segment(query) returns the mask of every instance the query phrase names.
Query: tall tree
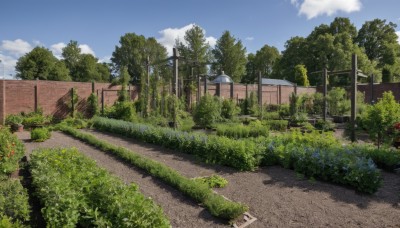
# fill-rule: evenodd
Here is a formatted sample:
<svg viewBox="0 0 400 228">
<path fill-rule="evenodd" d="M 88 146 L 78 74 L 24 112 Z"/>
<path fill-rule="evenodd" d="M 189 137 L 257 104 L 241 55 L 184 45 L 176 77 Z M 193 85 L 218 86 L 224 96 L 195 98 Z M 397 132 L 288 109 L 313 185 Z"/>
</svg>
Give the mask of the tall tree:
<svg viewBox="0 0 400 228">
<path fill-rule="evenodd" d="M 279 62 L 280 68 L 279 74 L 279 78 L 286 79 L 293 82 L 294 80 L 294 69 L 296 65 L 303 64 L 303 66 L 306 62 L 307 54 L 308 56 L 307 49 L 307 44 L 306 39 L 302 37 L 296 36 L 288 40 L 285 44 L 285 50 L 282 52 L 282 56 Z"/>
<path fill-rule="evenodd" d="M 366 54 L 370 60 L 374 60 L 378 62 L 379 67 L 382 67 L 386 64 L 392 65 L 395 63 L 395 59 L 399 53 L 399 45 L 397 41 L 396 29 L 396 25 L 392 22 L 386 23 L 386 20 L 374 19 L 375 20 L 365 22 L 359 31 L 357 39 L 358 44 L 365 49 Z"/>
<path fill-rule="evenodd" d="M 295 82 L 300 86 L 308 86 L 310 85 L 307 74 L 307 70 L 304 65 L 296 65 L 295 68 Z"/>
<path fill-rule="evenodd" d="M 229 31 L 225 31 L 222 35 L 217 41 L 215 48 L 212 52 L 214 55 L 216 62 L 212 67 L 216 70 L 221 69 L 233 79 L 233 81 L 238 82 L 240 81 L 245 72 L 246 58 L 246 50 L 243 46 L 240 40 L 236 40 L 230 33 Z"/>
<path fill-rule="evenodd" d="M 71 40 L 62 50 L 62 56 L 66 66 L 70 71 L 71 74 L 74 79 L 75 77 L 77 64 L 79 63 L 81 55 L 81 49 L 80 49 L 77 41 L 75 41 Z"/>
<path fill-rule="evenodd" d="M 261 49 L 257 51 L 255 57 L 254 61 L 255 65 L 256 73 L 261 72 L 264 77 L 268 77 L 270 78 L 272 76 L 274 67 L 276 63 L 280 58 L 280 54 L 277 48 L 272 46 L 264 45 Z"/>
<path fill-rule="evenodd" d="M 247 57 L 246 70 L 246 75 L 243 77 L 242 78 L 241 82 L 244 83 L 248 84 L 253 83 L 256 81 L 257 75 L 255 63 L 255 56 L 253 53 L 249 53 Z"/>
<path fill-rule="evenodd" d="M 35 47 L 32 51 L 19 58 L 16 65 L 17 77 L 26 80 L 40 79 L 41 80 L 70 80 L 68 75 L 68 71 L 65 67 L 65 65 L 60 63 L 54 56 L 51 51 L 46 48 L 42 47 Z"/>
</svg>

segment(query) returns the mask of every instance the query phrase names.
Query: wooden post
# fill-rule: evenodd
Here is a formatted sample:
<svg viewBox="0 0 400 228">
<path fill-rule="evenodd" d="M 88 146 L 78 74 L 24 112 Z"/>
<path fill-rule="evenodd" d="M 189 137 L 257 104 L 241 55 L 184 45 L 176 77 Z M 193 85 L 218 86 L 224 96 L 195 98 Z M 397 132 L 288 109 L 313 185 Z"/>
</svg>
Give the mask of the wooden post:
<svg viewBox="0 0 400 228">
<path fill-rule="evenodd" d="M 34 111 L 37 112 L 38 110 L 38 87 L 37 83 L 34 87 Z"/>
<path fill-rule="evenodd" d="M 230 85 L 230 97 L 233 101 L 234 97 L 234 82 L 231 82 Z"/>
<path fill-rule="evenodd" d="M 93 80 L 92 82 L 92 93 L 96 92 L 95 91 L 95 84 Z"/>
<path fill-rule="evenodd" d="M 74 88 L 71 88 L 71 105 L 72 103 L 71 108 L 71 115 L 73 119 L 75 116 L 75 111 L 74 113 L 75 109 L 74 93 Z"/>
<path fill-rule="evenodd" d="M 246 84 L 245 91 L 246 94 L 245 95 L 246 100 L 248 97 L 248 84 Z"/>
<path fill-rule="evenodd" d="M 101 95 L 101 107 L 102 113 L 104 116 L 104 88 L 102 88 Z"/>
<path fill-rule="evenodd" d="M 201 79 L 200 75 L 197 75 L 197 91 L 196 102 L 199 103 L 201 95 Z"/>
<path fill-rule="evenodd" d="M 327 81 L 328 73 L 327 68 L 324 68 L 323 71 L 323 120 L 326 121 L 327 113 Z"/>
<path fill-rule="evenodd" d="M 356 107 L 357 87 L 357 56 L 358 55 L 354 54 L 352 56 L 352 61 L 351 80 L 351 120 L 350 118 L 351 124 L 351 141 L 354 142 L 356 141 L 356 137 L 355 133 L 356 127 Z"/>
<path fill-rule="evenodd" d="M 175 48 L 173 48 L 173 56 L 174 74 L 174 91 L 176 98 L 175 100 L 174 98 L 174 105 L 173 103 L 174 109 L 174 113 L 173 117 L 174 123 L 173 122 L 175 130 L 177 127 L 177 104 L 176 104 L 178 97 L 178 63 L 179 53 L 177 49 Z"/>
<path fill-rule="evenodd" d="M 208 91 L 208 85 L 207 80 L 207 76 L 204 76 L 204 95 L 206 95 Z"/>
<path fill-rule="evenodd" d="M 278 98 L 279 96 L 278 102 L 279 106 L 282 102 L 282 85 L 278 85 Z"/>
<path fill-rule="evenodd" d="M 371 99 L 370 103 L 373 104 L 375 103 L 374 98 L 374 76 L 372 73 L 370 82 L 371 88 Z"/>
<path fill-rule="evenodd" d="M 174 76 L 174 83 L 173 92 L 177 98 L 178 96 L 178 65 L 178 60 L 179 54 L 177 49 L 175 48 L 173 48 L 173 64 L 174 72 L 173 70 Z"/>
<path fill-rule="evenodd" d="M 216 83 L 216 95 L 219 97 L 221 97 L 221 89 L 222 83 L 220 82 L 218 83 Z"/>
</svg>

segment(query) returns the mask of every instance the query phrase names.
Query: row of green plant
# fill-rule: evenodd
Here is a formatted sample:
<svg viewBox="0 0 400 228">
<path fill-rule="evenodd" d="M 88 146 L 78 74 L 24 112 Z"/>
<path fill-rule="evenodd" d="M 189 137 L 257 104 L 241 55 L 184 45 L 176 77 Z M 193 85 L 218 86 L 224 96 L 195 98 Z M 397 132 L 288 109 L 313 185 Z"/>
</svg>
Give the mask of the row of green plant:
<svg viewBox="0 0 400 228">
<path fill-rule="evenodd" d="M 338 183 L 349 185 L 360 191 L 371 193 L 377 190 L 381 183 L 380 173 L 375 166 L 375 161 L 381 168 L 391 167 L 395 164 L 400 164 L 399 155 L 395 155 L 389 150 L 362 149 L 352 146 L 342 146 L 338 140 L 330 132 L 322 133 L 315 131 L 308 133 L 303 133 L 295 131 L 266 138 L 262 137 L 243 140 L 233 140 L 223 137 L 194 134 L 176 131 L 169 129 L 157 128 L 120 121 L 101 118 L 94 118 L 94 127 L 100 130 L 121 134 L 151 143 L 162 145 L 166 147 L 197 155 L 205 161 L 226 165 L 242 170 L 254 170 L 259 164 L 266 165 L 273 165 L 278 164 L 293 169 L 310 177 L 319 178 Z M 309 164 L 309 168 L 316 171 L 310 172 L 307 167 L 300 164 Z M 318 156 L 323 160 L 317 160 L 312 156 Z"/>
<path fill-rule="evenodd" d="M 31 156 L 31 162 L 30 167 L 33 180 L 33 185 L 37 194 L 43 205 L 42 213 L 48 227 L 91 227 L 95 226 L 104 227 L 170 227 L 170 223 L 160 207 L 154 204 L 152 200 L 146 197 L 140 192 L 135 184 L 126 185 L 120 180 L 103 169 L 98 167 L 94 161 L 84 156 L 77 149 L 54 148 L 50 149 L 39 149 L 34 151 Z"/>
<path fill-rule="evenodd" d="M 236 139 L 240 138 L 257 137 L 263 136 L 267 137 L 269 134 L 269 128 L 263 125 L 262 125 L 260 121 L 254 121 L 249 124 L 250 125 L 236 124 L 219 124 L 215 125 L 217 135 L 220 136 L 225 136 L 229 138 L 232 138 Z"/>
<path fill-rule="evenodd" d="M 25 151 L 25 148 L 23 144 L 15 135 L 10 132 L 9 128 L 0 126 L 0 227 L 23 227 L 29 220 L 30 209 L 28 201 L 28 195 L 26 189 L 24 189 L 19 180 L 12 179 L 8 176 L 19 168 L 19 162 L 24 155 Z"/>
<path fill-rule="evenodd" d="M 168 184 L 177 189 L 194 200 L 202 204 L 214 216 L 230 220 L 234 219 L 249 209 L 248 207 L 242 204 L 230 201 L 212 191 L 208 186 L 209 185 L 185 177 L 169 167 L 163 164 L 141 156 L 125 148 L 116 146 L 107 142 L 100 140 L 90 134 L 80 132 L 70 127 L 64 126 L 60 126 L 61 130 L 90 144 L 102 150 L 113 154 L 119 157 L 133 165 L 142 169 L 148 172 L 153 176 L 159 178 Z M 105 118 L 99 118 L 106 120 Z"/>
<path fill-rule="evenodd" d="M 27 190 L 23 187 L 18 179 L 5 178 L 7 179 L 0 180 L 0 227 L 24 227 L 29 222 L 30 218 L 30 208 L 28 200 L 28 195 Z"/>
<path fill-rule="evenodd" d="M 221 188 L 225 187 L 228 183 L 228 181 L 224 178 L 218 175 L 214 174 L 213 175 L 204 177 L 201 177 L 193 178 L 193 180 L 203 183 L 207 184 L 210 188 Z"/>
<path fill-rule="evenodd" d="M 164 146 L 164 147 L 181 151 L 185 153 L 194 154 L 207 163 L 215 163 L 233 167 L 239 170 L 254 170 L 258 165 L 258 160 L 256 154 L 257 150 L 253 142 L 246 140 L 236 140 L 212 135 L 208 136 L 203 134 L 191 133 L 184 132 L 168 128 L 156 127 L 148 125 L 134 123 L 118 120 L 100 117 L 96 117 L 92 119 L 94 127 L 99 130 L 124 135 L 128 137 L 132 137 L 146 142 Z"/>
<path fill-rule="evenodd" d="M 272 137 L 263 142 L 265 147 L 263 159 L 263 164 L 273 165 L 278 164 L 286 168 L 292 169 L 310 178 L 315 178 L 346 185 L 354 187 L 357 191 L 368 193 L 375 193 L 381 185 L 382 181 L 381 175 L 373 160 L 365 154 L 352 150 L 351 147 L 341 147 L 331 134 L 322 134 L 315 132 L 303 135 L 300 131 L 294 131 L 283 136 Z"/>
<path fill-rule="evenodd" d="M 3 176 L 8 175 L 15 171 L 18 167 L 18 163 L 23 156 L 25 152 L 25 148 L 22 142 L 14 135 L 10 132 L 9 128 L 0 126 L 0 177 Z"/>
</svg>

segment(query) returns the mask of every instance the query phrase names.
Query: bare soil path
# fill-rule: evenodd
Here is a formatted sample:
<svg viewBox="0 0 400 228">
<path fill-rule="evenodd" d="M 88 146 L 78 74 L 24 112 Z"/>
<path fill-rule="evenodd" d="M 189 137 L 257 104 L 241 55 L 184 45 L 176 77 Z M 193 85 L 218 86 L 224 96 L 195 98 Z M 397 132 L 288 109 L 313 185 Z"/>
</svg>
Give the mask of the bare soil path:
<svg viewBox="0 0 400 228">
<path fill-rule="evenodd" d="M 378 192 L 373 195 L 358 194 L 352 189 L 324 182 L 304 180 L 300 178 L 292 171 L 277 166 L 261 168 L 255 172 L 238 172 L 232 169 L 215 165 L 208 165 L 198 161 L 195 157 L 131 139 L 114 135 L 92 131 L 88 131 L 98 137 L 111 143 L 128 148 L 140 154 L 163 163 L 189 177 L 203 176 L 216 173 L 226 178 L 229 182 L 228 186 L 222 189 L 216 189 L 216 191 L 233 200 L 245 203 L 250 207 L 250 213 L 259 219 L 249 227 L 400 227 L 400 174 L 381 172 L 385 182 Z M 26 145 L 29 151 L 39 146 L 49 147 L 58 145 L 69 146 L 74 146 L 85 152 L 89 157 L 93 157 L 98 163 L 117 175 L 122 177 L 126 182 L 133 181 L 138 183 L 144 194 L 152 197 L 164 210 L 171 219 L 172 227 L 217 227 L 222 226 L 203 209 L 192 203 L 175 191 L 141 172 L 115 159 L 61 133 L 54 132 L 52 139 L 43 143 L 33 143 L 26 141 Z M 179 198 L 177 205 L 170 202 L 171 198 Z M 25 133 L 21 133 L 20 138 L 30 138 Z"/>
</svg>

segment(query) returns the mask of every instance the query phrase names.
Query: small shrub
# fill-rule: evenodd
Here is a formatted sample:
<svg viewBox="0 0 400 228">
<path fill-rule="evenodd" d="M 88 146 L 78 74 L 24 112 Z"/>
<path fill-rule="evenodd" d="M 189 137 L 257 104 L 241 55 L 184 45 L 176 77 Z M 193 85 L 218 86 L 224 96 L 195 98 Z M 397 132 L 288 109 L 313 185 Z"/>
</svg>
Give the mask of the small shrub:
<svg viewBox="0 0 400 228">
<path fill-rule="evenodd" d="M 97 95 L 95 93 L 91 93 L 87 100 L 88 106 L 88 113 L 89 117 L 92 117 L 99 114 L 98 99 Z"/>
<path fill-rule="evenodd" d="M 335 125 L 332 121 L 328 120 L 325 121 L 321 119 L 318 119 L 315 125 L 315 128 L 319 130 L 326 131 L 330 131 L 334 130 Z"/>
<path fill-rule="evenodd" d="M 49 129 L 47 128 L 36 128 L 31 131 L 31 140 L 35 141 L 36 142 L 43 142 L 50 138 L 51 137 L 51 133 Z"/>
<path fill-rule="evenodd" d="M 225 187 L 228 183 L 228 181 L 224 178 L 218 175 L 214 174 L 213 175 L 205 177 L 192 178 L 194 179 L 192 180 L 198 181 L 202 183 L 208 184 L 207 185 L 211 188 L 221 188 Z"/>
<path fill-rule="evenodd" d="M 269 127 L 270 130 L 279 131 L 286 131 L 288 126 L 288 121 L 286 120 L 266 120 L 262 121 L 262 124 Z"/>
<path fill-rule="evenodd" d="M 21 115 L 17 115 L 11 114 L 7 116 L 5 120 L 5 124 L 10 126 L 14 125 L 17 125 L 22 124 L 23 120 L 23 117 Z"/>
<path fill-rule="evenodd" d="M 263 115 L 263 119 L 266 120 L 279 120 L 280 118 L 280 113 L 277 111 L 273 111 L 275 112 L 264 112 Z"/>
<path fill-rule="evenodd" d="M 193 119 L 196 124 L 201 127 L 210 127 L 219 120 L 221 119 L 221 106 L 220 102 L 217 97 L 214 97 L 207 93 L 207 94 L 202 97 L 201 98 L 199 103 L 195 108 L 193 116 Z"/>
<path fill-rule="evenodd" d="M 18 168 L 18 164 L 19 160 L 23 157 L 25 152 L 25 148 L 21 141 L 17 137 L 17 136 L 12 134 L 8 128 L 2 127 L 0 125 L 0 176 L 10 174 Z"/>
<path fill-rule="evenodd" d="M 28 195 L 26 190 L 21 184 L 18 180 L 9 179 L 4 181 L 0 181 L 0 210 L 3 215 L 8 217 L 15 222 L 26 222 L 30 220 L 29 214 L 30 212 L 30 207 L 28 201 Z"/>
<path fill-rule="evenodd" d="M 236 115 L 240 113 L 240 109 L 235 103 L 232 99 L 224 99 L 222 102 L 221 112 L 221 116 L 226 119 L 233 119 Z"/>
</svg>

